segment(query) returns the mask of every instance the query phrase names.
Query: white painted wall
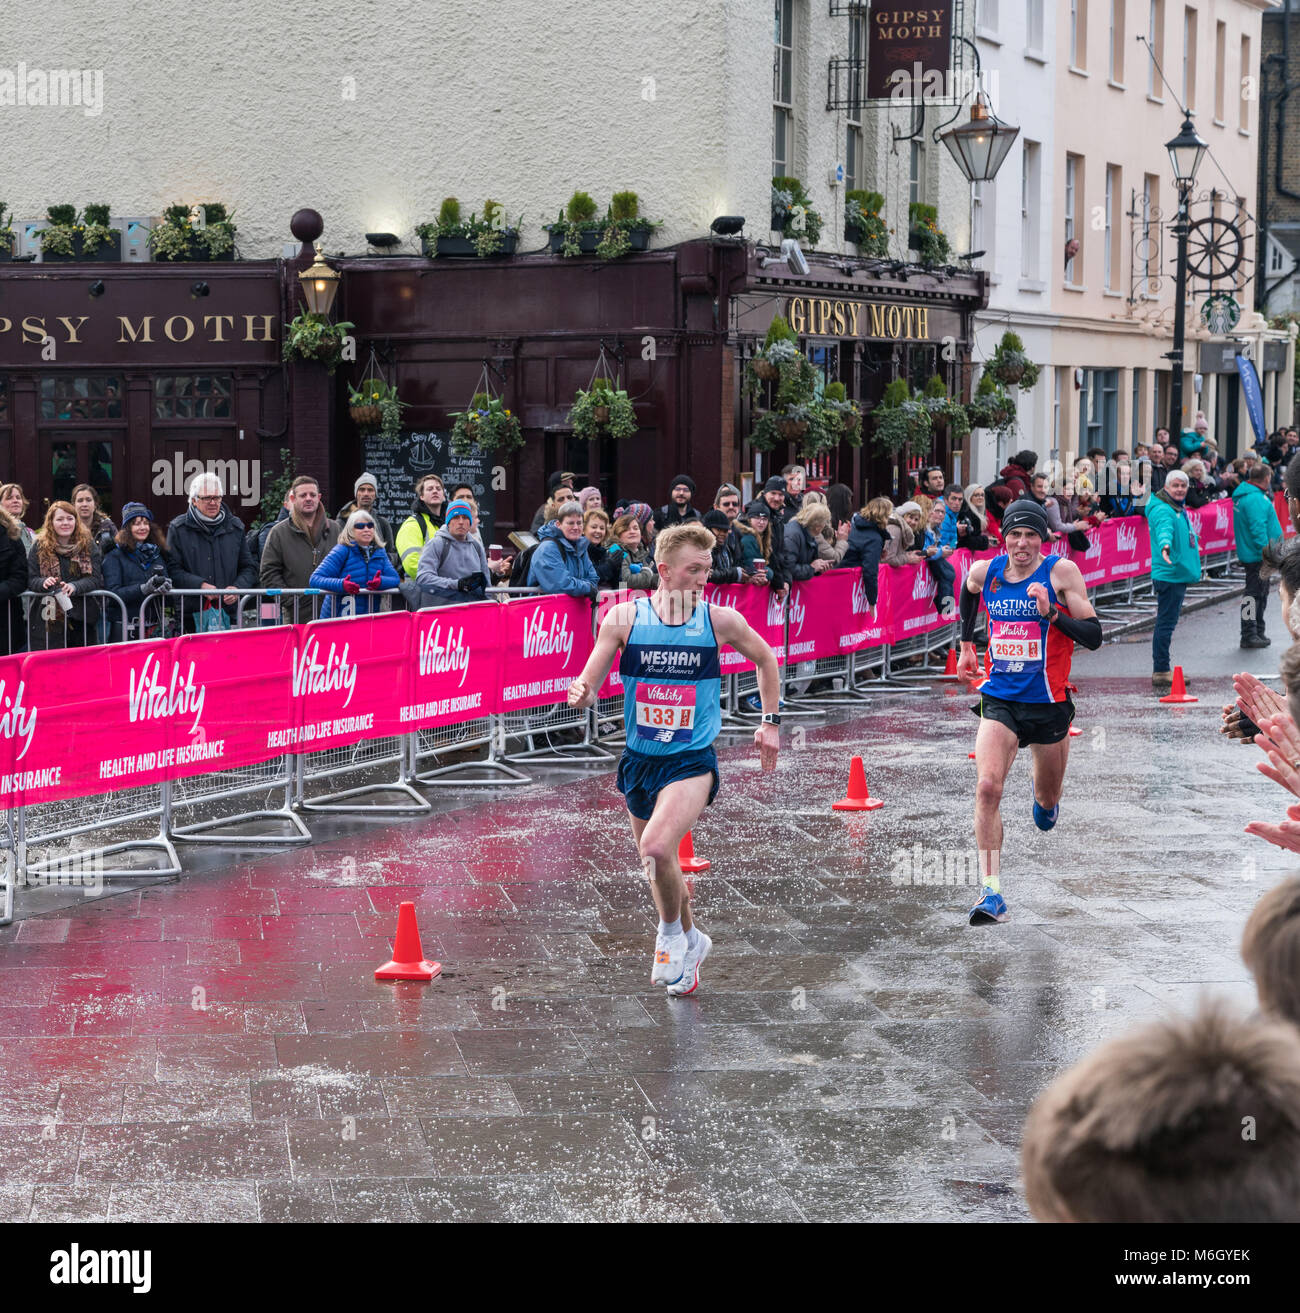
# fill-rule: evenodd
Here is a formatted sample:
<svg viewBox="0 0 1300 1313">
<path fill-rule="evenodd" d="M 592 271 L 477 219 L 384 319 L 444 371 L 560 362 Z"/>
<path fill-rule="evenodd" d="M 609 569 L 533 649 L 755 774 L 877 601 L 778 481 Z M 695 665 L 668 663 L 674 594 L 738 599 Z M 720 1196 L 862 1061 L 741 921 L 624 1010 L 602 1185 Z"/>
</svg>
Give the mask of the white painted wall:
<svg viewBox="0 0 1300 1313">
<path fill-rule="evenodd" d="M 0 150 L 10 163 L 2 195 L 19 220 L 40 218 L 50 202 L 108 202 L 117 217 L 158 215 L 168 203 L 221 200 L 236 211 L 241 255 L 258 259 L 279 256 L 293 211 L 311 205 L 325 216 L 324 250 L 362 252 L 365 231 L 393 231 L 414 245 L 413 226 L 434 216 L 442 196 L 456 194 L 467 214 L 489 195 L 525 219 L 524 250 L 544 244 L 543 230 L 576 187 L 589 191 L 603 207 L 613 190 L 636 189 L 646 216 L 664 220 L 656 246 L 700 236 L 718 213 L 746 214 L 752 238 L 768 239 L 773 15 L 771 0 L 674 0 L 666 7 L 625 0 L 498 0 L 487 6 L 447 2 L 394 7 L 374 0 L 311 0 L 288 9 L 236 0 L 216 6 L 186 6 L 143 0 L 128 11 L 68 3 L 16 9 L 8 18 L 0 70 L 82 68 L 103 72 L 103 112 L 88 117 L 80 107 L 0 106 Z M 826 0 L 797 0 L 799 173 L 826 214 L 826 249 L 842 249 L 842 192 L 828 185 L 827 172 L 842 156 L 843 115 L 826 111 L 826 59 L 847 52 L 847 19 L 829 17 Z M 965 204 L 945 151 L 932 146 L 933 187 L 956 250 L 965 250 Z M 907 155 L 903 147 L 901 200 L 894 159 L 883 188 L 905 216 Z M 880 114 L 867 128 L 867 142 L 886 135 Z"/>
</svg>

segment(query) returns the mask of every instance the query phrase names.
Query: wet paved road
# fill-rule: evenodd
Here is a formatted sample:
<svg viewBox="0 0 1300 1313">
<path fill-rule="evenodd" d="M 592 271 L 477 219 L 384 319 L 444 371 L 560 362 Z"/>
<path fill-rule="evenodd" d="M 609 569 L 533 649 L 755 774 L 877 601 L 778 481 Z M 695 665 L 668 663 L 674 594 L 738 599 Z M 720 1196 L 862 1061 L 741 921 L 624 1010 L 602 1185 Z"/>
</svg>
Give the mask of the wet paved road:
<svg viewBox="0 0 1300 1313">
<path fill-rule="evenodd" d="M 1002 927 L 966 927 L 972 888 L 923 882 L 936 863 L 957 869 L 969 851 L 975 720 L 955 688 L 875 701 L 849 721 L 785 732 L 780 770 L 764 777 L 746 747 L 723 753 L 724 790 L 695 835 L 714 868 L 695 883 L 699 921 L 717 940 L 699 997 L 671 1001 L 648 983 L 654 922 L 610 775 L 533 788 L 454 811 L 33 918 L 0 931 L 0 1214 L 5 1220 L 1026 1219 L 1016 1173 L 1020 1127 L 1029 1103 L 1055 1073 L 1104 1038 L 1211 990 L 1254 1005 L 1236 942 L 1252 902 L 1291 862 L 1240 832 L 1248 820 L 1280 814 L 1283 795 L 1253 771 L 1254 754 L 1212 734 L 1233 668 L 1235 611 L 1221 607 L 1187 619 L 1177 642 L 1201 704 L 1176 710 L 1152 703 L 1140 641 L 1079 658 L 1080 714 L 1059 829 L 1043 836 L 1031 826 L 1025 754 L 1009 780 L 1004 886 L 1014 919 Z M 374 979 L 403 898 L 416 901 L 426 952 L 446 965 L 433 985 L 378 985 Z M 869 785 L 888 805 L 866 819 L 832 814 L 853 750 L 866 755 Z M 1248 664 L 1264 674 L 1283 648 L 1277 643 Z"/>
</svg>

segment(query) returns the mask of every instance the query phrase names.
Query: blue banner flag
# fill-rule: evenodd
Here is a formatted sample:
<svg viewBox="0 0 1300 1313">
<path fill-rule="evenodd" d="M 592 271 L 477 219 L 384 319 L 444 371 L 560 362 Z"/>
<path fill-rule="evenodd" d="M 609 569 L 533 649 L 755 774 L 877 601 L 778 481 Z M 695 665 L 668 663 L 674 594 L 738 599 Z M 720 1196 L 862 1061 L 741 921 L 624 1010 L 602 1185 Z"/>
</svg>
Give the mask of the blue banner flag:
<svg viewBox="0 0 1300 1313">
<path fill-rule="evenodd" d="M 1259 380 L 1253 361 L 1239 353 L 1235 358 L 1251 424 L 1257 440 L 1262 441 L 1266 439 L 1264 409 Z"/>
</svg>

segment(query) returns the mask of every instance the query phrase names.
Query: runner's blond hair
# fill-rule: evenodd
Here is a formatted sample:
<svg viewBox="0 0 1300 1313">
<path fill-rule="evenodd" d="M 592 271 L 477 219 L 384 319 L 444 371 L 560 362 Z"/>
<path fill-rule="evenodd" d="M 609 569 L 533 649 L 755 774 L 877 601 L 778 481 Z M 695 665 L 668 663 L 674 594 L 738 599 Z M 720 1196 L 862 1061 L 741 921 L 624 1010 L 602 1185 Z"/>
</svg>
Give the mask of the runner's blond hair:
<svg viewBox="0 0 1300 1313">
<path fill-rule="evenodd" d="M 673 553 L 685 547 L 694 547 L 711 554 L 715 544 L 714 534 L 697 521 L 667 528 L 657 535 L 654 545 L 654 558 L 657 563 L 667 561 Z"/>
</svg>

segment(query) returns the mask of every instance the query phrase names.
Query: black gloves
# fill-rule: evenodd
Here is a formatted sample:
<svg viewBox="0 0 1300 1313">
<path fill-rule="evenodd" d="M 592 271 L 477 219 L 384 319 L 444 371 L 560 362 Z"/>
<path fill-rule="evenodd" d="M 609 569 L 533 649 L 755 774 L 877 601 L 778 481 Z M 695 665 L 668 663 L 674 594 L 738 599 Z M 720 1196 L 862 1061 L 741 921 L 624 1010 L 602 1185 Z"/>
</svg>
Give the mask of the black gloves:
<svg viewBox="0 0 1300 1313">
<path fill-rule="evenodd" d="M 142 596 L 150 597 L 160 593 L 165 594 L 171 591 L 172 581 L 164 574 L 152 574 L 141 586 Z"/>
<path fill-rule="evenodd" d="M 474 572 L 459 580 L 457 586 L 458 591 L 464 593 L 485 589 L 488 585 L 488 576 L 482 572 Z"/>
</svg>

